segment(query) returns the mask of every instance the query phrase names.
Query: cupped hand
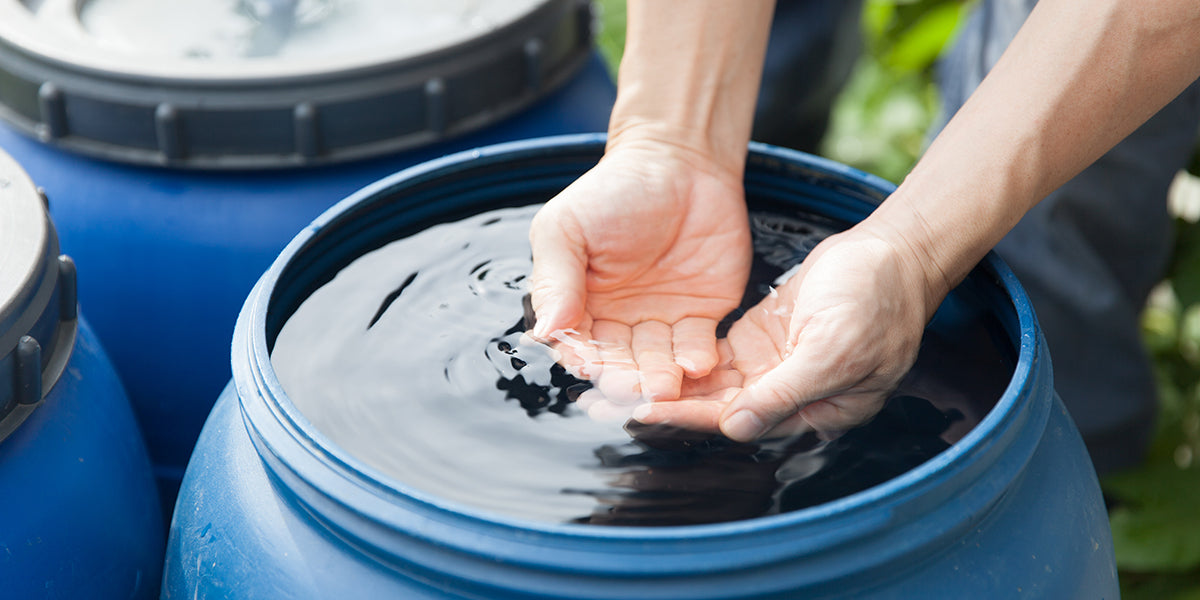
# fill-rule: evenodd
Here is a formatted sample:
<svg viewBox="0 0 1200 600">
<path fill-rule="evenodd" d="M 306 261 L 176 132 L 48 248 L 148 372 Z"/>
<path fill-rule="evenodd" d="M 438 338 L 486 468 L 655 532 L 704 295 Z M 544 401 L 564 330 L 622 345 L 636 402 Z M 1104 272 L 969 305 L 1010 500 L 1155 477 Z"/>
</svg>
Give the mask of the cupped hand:
<svg viewBox="0 0 1200 600">
<path fill-rule="evenodd" d="M 871 418 L 915 361 L 924 327 L 941 297 L 931 298 L 925 269 L 904 246 L 855 227 L 820 243 L 791 278 L 733 324 L 727 338 L 731 358 L 727 373 L 715 373 L 691 386 L 692 396 L 676 401 L 642 405 L 633 411 L 634 418 L 646 424 L 662 423 L 693 429 L 720 431 L 730 438 L 741 441 L 814 429 L 826 435 L 844 431 Z"/>
<path fill-rule="evenodd" d="M 533 257 L 531 300 L 537 318 L 533 336 L 550 342 L 563 356 L 561 362 L 576 375 L 590 379 L 609 404 L 628 406 L 648 400 L 678 398 L 684 377 L 705 377 L 719 361 L 715 333 L 717 323 L 740 303 L 751 265 L 751 243 L 740 171 L 728 170 L 692 151 L 663 144 L 630 144 L 609 148 L 600 162 L 548 203 L 535 215 L 530 234 Z"/>
</svg>

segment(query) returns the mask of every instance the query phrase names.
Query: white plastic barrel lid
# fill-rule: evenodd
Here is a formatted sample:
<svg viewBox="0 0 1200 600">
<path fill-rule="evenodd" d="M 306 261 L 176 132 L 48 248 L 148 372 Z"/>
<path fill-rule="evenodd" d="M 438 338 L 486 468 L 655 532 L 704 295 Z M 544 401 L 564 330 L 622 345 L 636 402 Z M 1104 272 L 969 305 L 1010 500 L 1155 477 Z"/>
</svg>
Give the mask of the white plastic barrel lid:
<svg viewBox="0 0 1200 600">
<path fill-rule="evenodd" d="M 48 228 L 45 208 L 35 186 L 15 160 L 0 150 L 0 338 L 6 337 L 6 329 L 24 308 L 28 300 L 27 296 L 36 288 L 36 279 L 42 276 L 42 267 L 48 241 Z M 7 352 L 9 348 L 0 348 L 0 357 Z"/>
<path fill-rule="evenodd" d="M 223 169 L 286 168 L 361 159 L 426 145 L 481 128 L 513 114 L 549 93 L 584 65 L 591 52 L 591 8 L 587 0 L 0 0 L 0 119 L 43 141 L 98 157 L 128 163 Z"/>
<path fill-rule="evenodd" d="M 278 69 L 291 62 L 327 66 L 364 64 L 424 54 L 461 43 L 517 20 L 542 2 L 538 0 L 40 0 L 27 0 L 26 5 L 39 23 L 117 60 L 141 59 L 156 62 L 207 63 L 235 68 L 245 67 L 246 62 L 272 61 Z"/>
</svg>

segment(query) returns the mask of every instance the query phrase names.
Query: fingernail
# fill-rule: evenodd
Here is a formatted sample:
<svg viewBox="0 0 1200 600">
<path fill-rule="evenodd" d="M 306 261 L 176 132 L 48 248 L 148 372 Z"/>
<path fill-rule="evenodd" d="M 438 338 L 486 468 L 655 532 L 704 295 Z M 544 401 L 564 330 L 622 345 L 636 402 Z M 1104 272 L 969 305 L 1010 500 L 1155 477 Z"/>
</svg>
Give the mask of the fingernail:
<svg viewBox="0 0 1200 600">
<path fill-rule="evenodd" d="M 649 417 L 652 411 L 651 404 L 641 404 L 633 409 L 631 416 L 636 421 L 642 422 Z"/>
<path fill-rule="evenodd" d="M 736 412 L 725 420 L 722 426 L 722 430 L 727 437 L 739 441 L 749 441 L 755 439 L 765 432 L 767 427 L 757 415 L 750 410 L 744 409 Z"/>
</svg>

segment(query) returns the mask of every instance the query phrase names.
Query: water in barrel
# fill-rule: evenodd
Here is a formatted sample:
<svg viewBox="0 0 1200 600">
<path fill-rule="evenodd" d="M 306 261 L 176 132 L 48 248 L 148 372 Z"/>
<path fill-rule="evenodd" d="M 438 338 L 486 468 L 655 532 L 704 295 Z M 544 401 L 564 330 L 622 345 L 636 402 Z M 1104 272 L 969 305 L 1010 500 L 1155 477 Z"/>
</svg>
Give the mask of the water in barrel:
<svg viewBox="0 0 1200 600">
<path fill-rule="evenodd" d="M 894 478 L 933 457 L 966 434 L 992 407 L 1012 376 L 1016 351 L 1000 341 L 999 325 L 981 314 L 947 328 L 929 327 L 914 368 L 874 419 L 829 441 L 812 433 L 740 444 L 717 434 L 593 419 L 575 401 L 592 385 L 567 373 L 548 349 L 523 336 L 530 325 L 526 280 L 531 268 L 527 232 L 535 207 L 502 209 L 438 225 L 362 255 L 318 289 L 287 319 L 272 349 L 272 363 L 287 394 L 319 431 L 370 468 L 422 494 L 497 513 L 540 521 L 651 526 L 715 523 L 782 513 L 831 501 Z M 725 324 L 753 305 L 822 239 L 845 226 L 811 214 L 751 214 L 756 256 L 744 304 Z"/>
</svg>

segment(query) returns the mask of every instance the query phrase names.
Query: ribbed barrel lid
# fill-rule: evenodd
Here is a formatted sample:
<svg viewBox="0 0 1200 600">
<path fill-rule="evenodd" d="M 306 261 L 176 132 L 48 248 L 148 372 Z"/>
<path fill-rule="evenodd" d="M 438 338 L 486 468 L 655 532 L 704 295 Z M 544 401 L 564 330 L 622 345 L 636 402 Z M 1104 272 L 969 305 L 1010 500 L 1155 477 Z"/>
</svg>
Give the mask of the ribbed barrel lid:
<svg viewBox="0 0 1200 600">
<path fill-rule="evenodd" d="M 58 240 L 48 217 L 43 197 L 18 164 L 7 154 L 0 152 L 0 441 L 8 436 L 41 402 L 44 394 L 57 380 L 69 357 L 74 338 L 77 320 L 74 266 L 68 258 L 58 256 Z"/>
<path fill-rule="evenodd" d="M 422 145 L 486 125 L 529 104 L 569 76 L 585 60 L 591 46 L 591 6 L 583 0 L 0 0 L 0 117 L 45 142 L 123 162 L 206 168 L 255 168 L 300 165 L 360 158 Z"/>
</svg>

